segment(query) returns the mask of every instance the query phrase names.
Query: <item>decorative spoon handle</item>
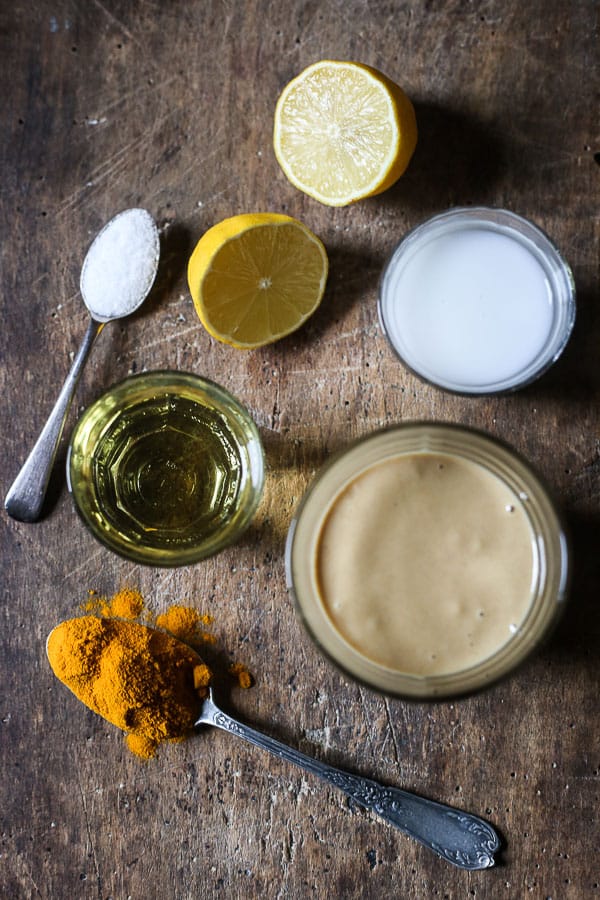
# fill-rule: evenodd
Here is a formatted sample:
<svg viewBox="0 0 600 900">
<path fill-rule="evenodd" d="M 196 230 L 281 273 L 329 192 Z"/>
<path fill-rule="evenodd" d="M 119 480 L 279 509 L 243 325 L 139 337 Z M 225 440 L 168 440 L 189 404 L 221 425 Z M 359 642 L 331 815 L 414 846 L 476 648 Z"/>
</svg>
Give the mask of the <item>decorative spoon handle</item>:
<svg viewBox="0 0 600 900">
<path fill-rule="evenodd" d="M 357 803 L 371 811 L 436 853 L 447 861 L 463 869 L 475 870 L 494 866 L 494 853 L 500 848 L 500 839 L 492 827 L 483 819 L 400 789 L 383 786 L 372 780 L 348 773 L 314 759 L 232 718 L 215 705 L 211 692 L 209 699 L 205 700 L 201 716 L 196 725 L 209 724 L 236 735 L 284 760 L 295 764 L 344 792 Z"/>
<path fill-rule="evenodd" d="M 54 407 L 38 439 L 5 498 L 5 509 L 12 518 L 25 522 L 35 522 L 40 516 L 52 468 L 67 414 L 69 410 L 78 380 L 95 339 L 103 327 L 103 324 L 91 318 L 87 331 Z"/>
</svg>

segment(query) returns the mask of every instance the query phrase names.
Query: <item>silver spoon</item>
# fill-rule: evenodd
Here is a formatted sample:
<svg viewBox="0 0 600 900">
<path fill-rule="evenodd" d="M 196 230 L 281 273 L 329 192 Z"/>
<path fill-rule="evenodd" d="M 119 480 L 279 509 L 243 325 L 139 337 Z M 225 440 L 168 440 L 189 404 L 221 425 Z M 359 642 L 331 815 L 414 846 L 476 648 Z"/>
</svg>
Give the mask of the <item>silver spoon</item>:
<svg viewBox="0 0 600 900">
<path fill-rule="evenodd" d="M 80 290 L 91 317 L 85 336 L 55 405 L 35 445 L 6 496 L 5 507 L 9 515 L 15 519 L 26 522 L 36 521 L 40 516 L 58 446 L 77 383 L 94 341 L 107 322 L 130 315 L 140 306 L 147 296 L 156 276 L 160 251 L 158 230 L 152 216 L 145 209 L 133 208 L 121 212 L 107 223 L 98 234 L 89 249 L 82 267 L 80 283 Z"/>
<path fill-rule="evenodd" d="M 490 824 L 478 817 L 400 789 L 384 786 L 372 780 L 345 772 L 310 757 L 236 720 L 218 708 L 211 689 L 195 726 L 211 725 L 231 733 L 271 753 L 281 759 L 293 763 L 342 791 L 358 804 L 385 820 L 459 868 L 470 870 L 484 869 L 494 865 L 494 854 L 500 849 L 500 838 Z"/>
</svg>

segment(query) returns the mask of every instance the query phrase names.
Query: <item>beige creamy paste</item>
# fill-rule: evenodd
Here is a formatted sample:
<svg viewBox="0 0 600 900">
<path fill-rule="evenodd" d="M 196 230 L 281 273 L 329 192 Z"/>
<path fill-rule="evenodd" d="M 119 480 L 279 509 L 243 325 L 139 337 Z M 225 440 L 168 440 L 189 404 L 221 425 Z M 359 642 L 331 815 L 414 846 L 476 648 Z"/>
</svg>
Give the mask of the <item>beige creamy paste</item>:
<svg viewBox="0 0 600 900">
<path fill-rule="evenodd" d="M 521 502 L 501 480 L 476 463 L 445 454 L 417 453 L 386 460 L 361 473 L 334 501 L 324 520 L 317 549 L 316 572 L 322 603 L 335 628 L 359 653 L 386 667 L 416 675 L 446 674 L 460 671 L 490 657 L 508 641 L 525 616 L 531 603 L 535 566 L 533 534 Z"/>
</svg>

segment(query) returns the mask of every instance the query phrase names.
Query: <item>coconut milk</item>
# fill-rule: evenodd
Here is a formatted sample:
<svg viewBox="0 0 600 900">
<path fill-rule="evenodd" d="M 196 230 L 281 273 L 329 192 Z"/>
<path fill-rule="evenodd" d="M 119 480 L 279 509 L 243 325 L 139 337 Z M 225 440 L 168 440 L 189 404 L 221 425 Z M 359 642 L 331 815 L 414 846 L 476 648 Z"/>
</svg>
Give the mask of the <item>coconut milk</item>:
<svg viewBox="0 0 600 900">
<path fill-rule="evenodd" d="M 404 363 L 426 380 L 446 389 L 465 393 L 491 393 L 510 390 L 534 379 L 559 355 L 570 333 L 574 316 L 574 296 L 571 272 L 542 232 L 523 219 L 504 211 L 456 211 L 435 218 L 413 231 L 394 253 L 383 276 L 379 311 L 388 339 Z"/>
</svg>

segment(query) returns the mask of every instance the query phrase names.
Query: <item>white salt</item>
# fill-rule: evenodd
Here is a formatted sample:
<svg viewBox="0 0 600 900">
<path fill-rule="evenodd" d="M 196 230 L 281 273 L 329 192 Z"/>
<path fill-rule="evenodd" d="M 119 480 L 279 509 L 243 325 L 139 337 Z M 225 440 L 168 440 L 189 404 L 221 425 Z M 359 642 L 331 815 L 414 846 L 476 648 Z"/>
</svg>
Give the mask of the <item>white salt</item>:
<svg viewBox="0 0 600 900">
<path fill-rule="evenodd" d="M 86 305 L 95 320 L 103 322 L 132 313 L 145 299 L 154 281 L 157 271 L 160 249 L 158 230 L 152 217 L 145 209 L 135 208 L 120 213 L 107 223 L 94 240 L 87 254 L 81 271 L 80 288 Z"/>
</svg>

